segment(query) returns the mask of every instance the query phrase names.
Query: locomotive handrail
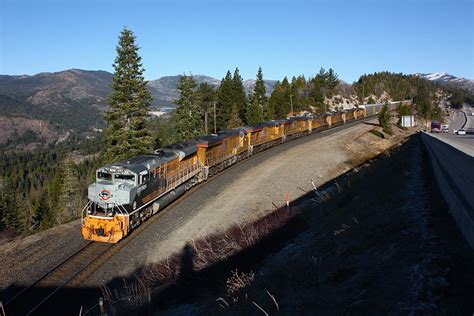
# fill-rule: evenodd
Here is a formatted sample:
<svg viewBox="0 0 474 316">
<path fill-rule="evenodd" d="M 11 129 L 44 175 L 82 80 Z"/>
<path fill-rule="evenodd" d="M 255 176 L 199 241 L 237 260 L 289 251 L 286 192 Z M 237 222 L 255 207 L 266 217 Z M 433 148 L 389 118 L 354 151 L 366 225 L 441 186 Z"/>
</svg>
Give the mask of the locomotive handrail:
<svg viewBox="0 0 474 316">
<path fill-rule="evenodd" d="M 122 215 L 128 215 L 128 212 L 123 205 L 114 203 L 115 206 L 117 206 L 117 208 L 121 214 Z M 121 208 L 123 209 L 120 209 Z"/>
<path fill-rule="evenodd" d="M 89 200 L 87 204 L 84 207 L 81 212 L 81 224 L 84 224 L 84 219 L 86 215 L 87 210 L 89 207 L 93 202 Z"/>
</svg>

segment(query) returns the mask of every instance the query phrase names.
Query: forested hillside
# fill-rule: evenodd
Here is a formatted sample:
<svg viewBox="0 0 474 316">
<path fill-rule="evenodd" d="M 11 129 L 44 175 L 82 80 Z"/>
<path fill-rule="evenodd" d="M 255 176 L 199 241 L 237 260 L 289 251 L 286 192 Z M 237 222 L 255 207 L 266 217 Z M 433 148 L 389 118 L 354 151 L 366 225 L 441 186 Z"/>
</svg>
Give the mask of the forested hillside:
<svg viewBox="0 0 474 316">
<path fill-rule="evenodd" d="M 5 236 L 31 233 L 63 223 L 80 216 L 80 211 L 86 201 L 87 187 L 94 179 L 95 169 L 113 156 L 106 158 L 103 154 L 111 145 L 107 140 L 105 133 L 90 130 L 90 126 L 105 127 L 103 111 L 107 105 L 106 101 L 111 92 L 110 87 L 99 89 L 91 87 L 93 81 L 102 86 L 111 79 L 110 74 L 102 72 L 95 73 L 92 82 L 90 75 L 74 70 L 59 75 L 71 81 L 70 86 L 65 86 L 48 77 L 41 78 L 42 90 L 32 89 L 31 78 L 26 78 L 24 90 L 15 90 L 9 76 L 0 76 L 0 110 L 8 114 L 9 119 L 28 116 L 30 121 L 10 121 L 33 127 L 19 133 L 15 144 L 11 139 L 4 143 L 0 155 L 0 229 Z M 192 76 L 180 75 L 177 84 L 178 96 L 175 100 L 176 112 L 171 115 L 153 119 L 147 118 L 145 123 L 154 149 L 198 135 L 273 119 L 278 119 L 303 112 L 317 113 L 369 103 L 406 99 L 414 99 L 417 116 L 428 120 L 442 116 L 439 102 L 448 98 L 453 106 L 460 107 L 463 102 L 473 102 L 472 96 L 468 91 L 451 86 L 432 82 L 416 76 L 384 72 L 364 75 L 351 85 L 340 81 L 334 69 L 320 69 L 314 77 L 306 78 L 302 75 L 294 76 L 290 80 L 286 77 L 270 86 L 264 78 L 264 72 L 261 68 L 256 71 L 255 79 L 247 86 L 237 67 L 233 72 L 228 71 L 218 84 L 197 80 Z M 7 150 L 10 145 L 25 145 L 30 141 L 41 142 L 42 146 L 30 148 L 27 152 Z M 61 142 L 55 142 L 61 135 L 61 126 L 72 133 Z M 102 98 L 91 97 L 94 93 L 102 93 Z M 121 151 L 118 146 L 117 153 L 127 155 L 128 151 Z"/>
<path fill-rule="evenodd" d="M 449 101 L 453 107 L 460 108 L 464 102 L 474 104 L 474 95 L 462 87 L 448 83 L 448 84 L 427 80 L 417 75 L 409 75 L 386 72 L 381 72 L 362 76 L 352 85 L 357 94 L 358 98 L 366 100 L 369 98 L 368 103 L 372 102 L 372 96 L 380 97 L 386 94 L 392 99 L 396 100 L 403 99 L 414 99 L 419 116 L 428 119 L 440 118 L 440 110 L 438 106 L 439 102 L 443 100 Z"/>
<path fill-rule="evenodd" d="M 52 227 L 58 224 L 67 222 L 78 217 L 85 200 L 86 193 L 85 189 L 92 178 L 92 172 L 97 167 L 98 161 L 97 155 L 103 147 L 104 141 L 99 138 L 94 140 L 89 140 L 72 137 L 60 145 L 50 145 L 46 148 L 42 148 L 29 152 L 10 154 L 0 153 L 0 206 L 0 226 L 5 234 L 11 234 L 28 233 Z M 73 202 L 74 208 L 65 208 Z"/>
</svg>

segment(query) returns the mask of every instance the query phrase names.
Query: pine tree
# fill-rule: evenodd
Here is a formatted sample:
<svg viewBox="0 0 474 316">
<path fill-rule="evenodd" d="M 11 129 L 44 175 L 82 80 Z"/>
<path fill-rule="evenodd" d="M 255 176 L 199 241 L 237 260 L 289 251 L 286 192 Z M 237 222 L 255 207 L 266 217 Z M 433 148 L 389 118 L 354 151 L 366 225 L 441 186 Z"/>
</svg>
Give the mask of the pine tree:
<svg viewBox="0 0 474 316">
<path fill-rule="evenodd" d="M 258 105 L 258 109 L 256 109 L 256 116 L 259 121 L 258 122 L 265 120 L 271 120 L 273 116 L 270 112 L 268 106 L 268 99 L 266 95 L 266 89 L 265 84 L 263 78 L 262 68 L 259 67 L 255 84 L 254 91 L 252 98 L 250 102 L 250 108 L 255 107 L 255 105 Z M 249 123 L 251 122 L 246 122 Z"/>
<path fill-rule="evenodd" d="M 321 112 L 324 112 L 328 110 L 325 106 L 324 100 L 325 102 L 326 88 L 326 80 L 327 76 L 326 71 L 322 67 L 319 72 L 312 81 L 313 85 L 313 87 L 312 96 L 317 106 L 320 108 Z"/>
<path fill-rule="evenodd" d="M 5 224 L 5 217 L 8 211 L 8 202 L 7 189 L 5 181 L 3 178 L 0 178 L 0 230 L 4 229 L 6 225 Z"/>
<path fill-rule="evenodd" d="M 197 84 L 191 76 L 182 75 L 177 88 L 181 93 L 180 99 L 174 102 L 178 105 L 176 112 L 176 129 L 179 140 L 185 140 L 193 138 L 199 135 L 203 134 L 204 125 L 201 105 L 199 95 L 196 91 Z"/>
<path fill-rule="evenodd" d="M 233 103 L 233 82 L 231 73 L 228 71 L 225 77 L 221 81 L 220 87 L 218 89 L 216 118 L 217 124 L 217 130 L 221 130 L 227 128 L 231 115 Z"/>
<path fill-rule="evenodd" d="M 252 98 L 251 102 L 248 103 L 246 110 L 246 124 L 254 124 L 262 122 L 264 120 L 262 108 L 258 98 L 254 95 Z"/>
<path fill-rule="evenodd" d="M 417 115 L 425 119 L 429 119 L 431 118 L 432 106 L 432 98 L 431 93 L 428 87 L 423 84 L 419 84 L 417 88 L 417 92 L 413 100 L 416 105 Z"/>
<path fill-rule="evenodd" d="M 234 103 L 232 107 L 229 123 L 228 121 L 228 128 L 230 129 L 238 127 L 241 127 L 243 124 L 239 114 L 239 109 L 235 103 Z"/>
<path fill-rule="evenodd" d="M 44 230 L 52 227 L 58 224 L 54 207 L 55 207 L 54 203 L 51 200 L 49 194 L 42 194 L 38 201 L 37 200 L 33 207 L 34 221 L 35 227 L 40 230 Z"/>
<path fill-rule="evenodd" d="M 15 203 L 16 202 L 14 189 L 13 191 L 11 180 L 8 178 L 4 178 L 2 182 L 2 186 L 1 201 L 0 201 L 3 212 L 3 222 L 5 226 L 14 229 L 18 226 L 18 214 L 17 209 Z"/>
<path fill-rule="evenodd" d="M 239 73 L 239 69 L 237 68 L 236 67 L 232 80 L 233 84 L 232 101 L 232 110 L 235 105 L 237 107 L 238 113 L 241 120 L 242 121 L 246 120 L 245 119 L 246 96 L 242 78 Z M 230 128 L 230 125 L 228 125 L 228 128 Z"/>
<path fill-rule="evenodd" d="M 217 97 L 217 93 L 215 89 L 209 84 L 204 82 L 199 85 L 197 92 L 199 96 L 200 100 L 200 105 L 202 110 L 204 114 L 207 113 L 207 129 L 205 125 L 205 133 L 207 130 L 207 135 L 214 132 L 213 126 L 214 128 L 214 102 L 216 102 Z"/>
<path fill-rule="evenodd" d="M 274 90 L 271 95 L 269 101 L 269 106 L 272 110 L 278 119 L 287 117 L 290 111 L 290 104 L 291 86 L 286 76 L 281 83 L 279 82 L 275 85 Z"/>
<path fill-rule="evenodd" d="M 331 98 L 335 93 L 336 88 L 340 82 L 337 75 L 331 67 L 327 72 L 325 80 L 326 78 L 325 85 L 327 90 L 327 94 L 326 97 Z"/>
<path fill-rule="evenodd" d="M 61 183 L 60 185 L 61 189 L 58 204 L 58 210 L 59 222 L 64 223 L 68 222 L 79 217 L 82 204 L 81 201 L 78 185 L 78 178 L 77 169 L 71 154 L 68 154 L 61 165 L 60 171 L 61 175 Z"/>
<path fill-rule="evenodd" d="M 39 198 L 33 203 L 32 208 L 32 213 L 33 217 L 32 220 L 32 224 L 33 228 L 37 230 L 40 229 L 41 225 L 47 217 L 50 212 L 47 205 L 46 196 L 45 194 L 41 194 Z"/>
<path fill-rule="evenodd" d="M 254 89 L 253 97 L 258 99 L 258 103 L 262 105 L 263 108 L 263 106 L 267 100 L 266 95 L 266 89 L 265 84 L 263 78 L 262 68 L 260 67 L 259 67 L 257 75 L 255 84 Z"/>
<path fill-rule="evenodd" d="M 132 31 L 125 28 L 121 33 L 117 49 L 117 56 L 113 65 L 115 70 L 112 86 L 113 91 L 107 100 L 111 108 L 106 114 L 106 119 L 108 124 L 107 135 L 108 146 L 105 155 L 105 159 L 109 161 L 123 159 L 140 154 L 153 151 L 153 140 L 148 131 L 147 126 L 147 114 L 152 98 L 150 93 L 147 89 L 143 74 L 144 70 L 141 63 L 141 58 L 138 54 L 139 47 L 135 43 L 136 38 Z"/>
<path fill-rule="evenodd" d="M 54 174 L 54 175 L 50 182 L 47 184 L 46 195 L 46 206 L 47 213 L 40 225 L 41 230 L 56 226 L 61 223 L 62 213 L 59 207 L 62 188 L 62 173 L 59 171 Z"/>
<path fill-rule="evenodd" d="M 30 229 L 32 220 L 31 219 L 31 213 L 30 206 L 24 195 L 18 192 L 15 196 L 15 202 L 17 213 L 16 218 L 16 222 L 14 228 L 16 232 L 21 234 L 26 232 Z"/>
<path fill-rule="evenodd" d="M 385 103 L 382 108 L 381 111 L 378 116 L 379 124 L 383 127 L 384 131 L 389 132 L 391 131 L 390 120 L 391 116 L 389 111 L 387 103 Z"/>
</svg>

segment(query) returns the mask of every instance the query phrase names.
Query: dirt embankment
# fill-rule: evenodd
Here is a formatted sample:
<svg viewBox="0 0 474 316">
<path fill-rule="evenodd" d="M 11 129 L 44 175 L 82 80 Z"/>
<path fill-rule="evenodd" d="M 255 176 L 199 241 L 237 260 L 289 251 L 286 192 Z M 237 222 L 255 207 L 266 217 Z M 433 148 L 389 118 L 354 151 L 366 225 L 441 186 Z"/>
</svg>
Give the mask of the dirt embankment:
<svg viewBox="0 0 474 316">
<path fill-rule="evenodd" d="M 419 140 L 415 138 L 394 152 L 344 179 L 338 194 L 322 204 L 317 202 L 319 195 L 312 194 L 304 199 L 308 205 L 290 231 L 284 243 L 279 235 L 275 240 L 266 240 L 254 246 L 245 256 L 237 255 L 209 269 L 196 273 L 192 279 L 182 277 L 175 286 L 156 293 L 153 305 L 154 312 L 161 314 L 187 313 L 192 314 L 254 314 L 265 313 L 302 314 L 316 312 L 326 314 L 469 314 L 474 310 L 474 254 L 458 231 L 436 186 L 427 156 Z M 295 227 L 299 230 L 295 237 Z"/>
</svg>

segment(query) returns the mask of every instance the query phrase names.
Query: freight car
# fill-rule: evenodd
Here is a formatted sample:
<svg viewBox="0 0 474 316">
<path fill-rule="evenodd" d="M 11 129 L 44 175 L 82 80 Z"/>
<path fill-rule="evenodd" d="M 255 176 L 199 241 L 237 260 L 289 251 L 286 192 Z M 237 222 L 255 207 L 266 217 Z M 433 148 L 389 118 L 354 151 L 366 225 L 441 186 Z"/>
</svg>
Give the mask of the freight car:
<svg viewBox="0 0 474 316">
<path fill-rule="evenodd" d="M 157 150 L 152 154 L 138 156 L 119 162 L 105 165 L 96 171 L 96 181 L 88 187 L 88 202 L 82 212 L 82 234 L 85 239 L 104 242 L 116 243 L 129 234 L 136 227 L 197 184 L 204 181 L 228 167 L 261 151 L 278 145 L 284 142 L 349 122 L 378 114 L 382 107 L 382 103 L 362 106 L 346 111 L 326 113 L 322 115 L 302 116 L 252 125 L 221 132 L 217 134 L 203 136 Z M 391 110 L 396 109 L 401 102 L 389 104 Z"/>
</svg>

